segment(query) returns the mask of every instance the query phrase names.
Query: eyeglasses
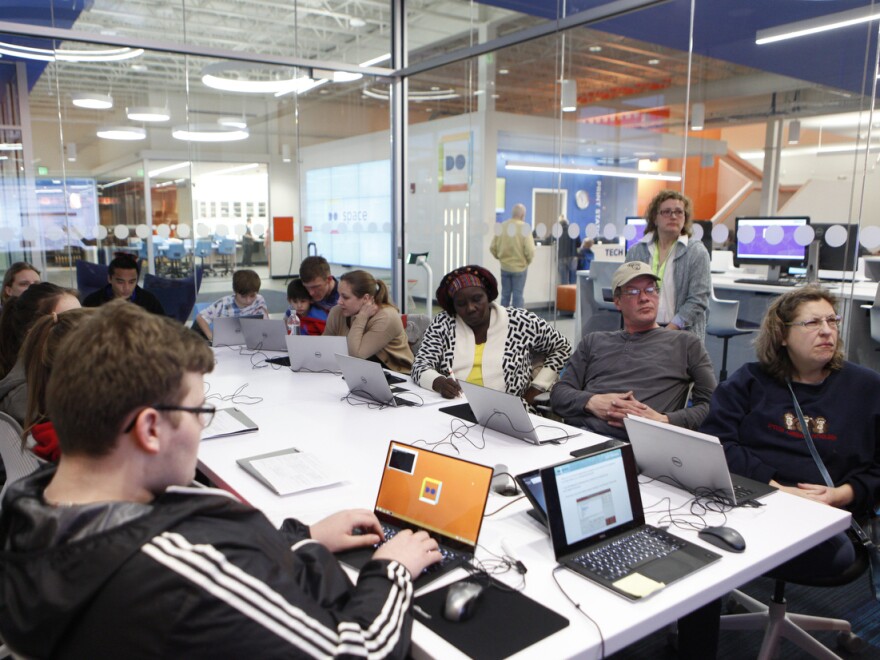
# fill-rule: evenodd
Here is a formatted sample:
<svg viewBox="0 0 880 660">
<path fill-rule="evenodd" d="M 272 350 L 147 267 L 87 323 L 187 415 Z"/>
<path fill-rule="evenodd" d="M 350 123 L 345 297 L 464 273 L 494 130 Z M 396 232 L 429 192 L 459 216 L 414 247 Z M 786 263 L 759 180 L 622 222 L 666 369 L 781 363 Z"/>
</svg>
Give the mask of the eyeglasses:
<svg viewBox="0 0 880 660">
<path fill-rule="evenodd" d="M 673 209 L 663 209 L 659 211 L 659 215 L 666 217 L 676 216 L 677 217 L 684 217 L 685 213 L 684 209 L 677 208 Z"/>
<path fill-rule="evenodd" d="M 637 287 L 627 288 L 621 288 L 621 296 L 639 297 L 642 293 L 649 296 L 659 295 L 660 290 L 659 286 L 648 286 L 643 289 L 635 288 Z"/>
<path fill-rule="evenodd" d="M 800 326 L 809 331 L 815 331 L 819 330 L 823 323 L 826 323 L 831 330 L 837 330 L 841 321 L 841 315 L 832 315 L 827 317 L 815 318 L 807 320 L 788 323 L 784 324 L 787 326 Z"/>
<path fill-rule="evenodd" d="M 197 415 L 199 421 L 203 428 L 208 427 L 212 422 L 216 412 L 216 408 L 212 405 L 205 405 L 201 407 L 193 407 L 162 405 L 149 406 L 161 412 L 179 411 L 191 413 Z M 128 426 L 124 429 L 123 433 L 129 433 L 134 427 L 138 417 L 145 407 L 137 412 Z"/>
</svg>

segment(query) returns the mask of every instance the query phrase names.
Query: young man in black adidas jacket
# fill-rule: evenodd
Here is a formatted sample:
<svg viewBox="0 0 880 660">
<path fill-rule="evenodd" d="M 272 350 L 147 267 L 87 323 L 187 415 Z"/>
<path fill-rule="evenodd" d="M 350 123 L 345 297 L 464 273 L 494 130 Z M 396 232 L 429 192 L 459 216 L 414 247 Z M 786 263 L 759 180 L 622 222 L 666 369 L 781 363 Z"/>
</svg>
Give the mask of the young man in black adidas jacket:
<svg viewBox="0 0 880 660">
<path fill-rule="evenodd" d="M 409 647 L 412 576 L 439 559 L 436 542 L 423 533 L 399 535 L 380 548 L 352 586 L 331 552 L 379 542 L 382 530 L 371 511 L 346 511 L 308 527 L 290 519 L 277 531 L 263 515 L 221 491 L 185 487 L 193 478 L 200 431 L 212 414 L 204 402 L 203 374 L 212 370 L 213 354 L 193 333 L 170 321 L 123 303 L 109 303 L 69 335 L 57 356 L 48 389 L 48 409 L 60 438 L 61 463 L 10 486 L 0 515 L 0 637 L 18 654 L 31 658 L 284 657 L 406 656 Z M 369 533 L 354 536 L 355 527 Z"/>
</svg>

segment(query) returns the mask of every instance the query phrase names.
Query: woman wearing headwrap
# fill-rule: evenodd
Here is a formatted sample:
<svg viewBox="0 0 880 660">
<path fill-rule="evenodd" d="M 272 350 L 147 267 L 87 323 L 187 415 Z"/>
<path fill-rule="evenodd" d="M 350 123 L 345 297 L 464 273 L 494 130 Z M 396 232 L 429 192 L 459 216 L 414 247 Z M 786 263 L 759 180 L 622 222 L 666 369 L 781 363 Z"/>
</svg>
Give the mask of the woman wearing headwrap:
<svg viewBox="0 0 880 660">
<path fill-rule="evenodd" d="M 494 302 L 498 295 L 497 281 L 489 271 L 479 266 L 469 265 L 455 270 L 444 276 L 436 293 L 437 301 L 444 310 L 434 318 L 427 330 L 413 365 L 412 376 L 423 388 L 435 390 L 446 398 L 455 398 L 460 392 L 459 379 L 521 396 L 530 404 L 539 393 L 549 390 L 556 381 L 572 350 L 570 342 L 547 322 L 527 310 L 513 307 L 504 308 Z M 543 365 L 533 378 L 532 359 L 536 356 L 544 356 Z"/>
</svg>

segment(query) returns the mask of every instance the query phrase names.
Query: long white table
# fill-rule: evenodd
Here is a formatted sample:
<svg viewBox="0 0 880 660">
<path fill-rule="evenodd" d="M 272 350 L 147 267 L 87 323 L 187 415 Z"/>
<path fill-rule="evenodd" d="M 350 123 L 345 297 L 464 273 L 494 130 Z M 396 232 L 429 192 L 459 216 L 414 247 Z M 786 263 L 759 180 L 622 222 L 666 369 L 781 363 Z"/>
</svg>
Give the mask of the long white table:
<svg viewBox="0 0 880 660">
<path fill-rule="evenodd" d="M 419 446 L 440 442 L 457 422 L 434 406 L 372 409 L 339 401 L 348 391 L 340 377 L 326 374 L 295 374 L 286 369 L 251 369 L 251 359 L 220 348 L 215 372 L 206 376 L 210 395 L 230 396 L 246 383 L 241 395 L 263 399 L 252 405 L 237 404 L 261 427 L 257 433 L 203 441 L 199 454 L 200 468 L 210 479 L 266 513 L 275 524 L 290 516 L 310 523 L 342 508 L 373 507 L 388 443 L 391 439 Z M 748 544 L 744 554 L 723 553 L 722 560 L 640 602 L 632 603 L 566 570 L 557 574 L 564 589 L 600 626 L 608 655 L 756 577 L 807 548 L 847 528 L 850 514 L 779 492 L 765 498 L 766 507 L 729 512 L 726 523 L 741 532 Z M 527 514 L 528 504 L 524 498 L 483 521 L 478 559 L 502 553 L 502 541 L 527 567 L 525 594 L 571 620 L 569 626 L 517 655 L 521 657 L 599 657 L 600 637 L 593 624 L 571 606 L 550 577 L 555 564 L 549 535 Z M 328 464 L 337 466 L 346 477 L 342 484 L 280 498 L 237 465 L 236 459 L 292 447 L 311 452 Z M 604 440 L 587 432 L 563 445 L 534 446 L 477 426 L 467 433 L 474 445 L 463 439 L 454 440 L 459 454 L 447 443 L 436 449 L 490 466 L 505 464 L 513 474 L 567 459 L 571 450 Z M 685 502 L 689 496 L 674 488 L 656 483 L 641 486 L 643 502 L 650 523 Z M 462 657 L 457 650 L 416 621 L 413 636 L 413 652 L 416 657 Z M 493 492 L 486 506 L 487 515 L 512 501 Z M 695 532 L 672 529 L 674 533 L 700 544 Z M 513 573 L 498 578 L 516 586 L 520 575 Z M 722 516 L 710 513 L 706 521 L 711 525 L 723 524 Z M 219 407 L 232 404 L 208 398 Z"/>
</svg>

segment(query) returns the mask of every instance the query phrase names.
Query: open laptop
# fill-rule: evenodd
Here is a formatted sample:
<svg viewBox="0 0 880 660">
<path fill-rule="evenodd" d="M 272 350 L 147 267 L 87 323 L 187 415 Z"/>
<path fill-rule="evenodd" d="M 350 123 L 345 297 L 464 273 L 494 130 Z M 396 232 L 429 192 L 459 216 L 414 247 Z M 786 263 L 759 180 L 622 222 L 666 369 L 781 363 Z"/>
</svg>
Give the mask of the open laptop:
<svg viewBox="0 0 880 660">
<path fill-rule="evenodd" d="M 287 351 L 286 339 L 287 335 L 285 322 L 280 319 L 244 318 L 240 321 L 247 348 L 252 350 Z"/>
<path fill-rule="evenodd" d="M 717 437 L 704 434 L 681 427 L 637 417 L 626 417 L 624 422 L 639 470 L 647 476 L 685 489 L 692 493 L 710 492 L 719 494 L 737 506 L 765 496 L 777 490 L 775 487 L 729 472 L 723 448 Z"/>
<path fill-rule="evenodd" d="M 420 405 L 417 395 L 409 390 L 401 388 L 392 388 L 387 381 L 384 369 L 379 363 L 350 356 L 346 353 L 335 356 L 351 395 L 359 399 L 388 406 L 407 406 Z M 414 399 L 404 399 L 394 393 L 406 393 L 412 395 Z"/>
<path fill-rule="evenodd" d="M 399 529 L 425 530 L 437 541 L 444 556 L 443 561 L 428 568 L 415 582 L 420 587 L 455 568 L 472 560 L 477 544 L 494 469 L 486 466 L 393 441 L 389 445 L 374 511 L 385 531 L 386 538 L 393 536 Z M 369 547 L 337 554 L 338 559 L 358 570 L 370 560 L 375 548 Z"/>
<path fill-rule="evenodd" d="M 216 347 L 223 346 L 241 346 L 247 344 L 242 329 L 242 319 L 252 318 L 255 319 L 262 319 L 262 315 L 253 317 L 218 317 L 213 319 L 212 334 L 212 346 Z"/>
<path fill-rule="evenodd" d="M 515 476 L 514 479 L 533 507 L 526 512 L 542 525 L 548 527 L 546 501 L 541 480 L 540 467 Z M 614 439 L 610 439 L 573 452 L 570 455 L 579 457 L 585 455 L 594 453 L 625 444 L 624 442 Z"/>
<path fill-rule="evenodd" d="M 720 555 L 645 523 L 636 470 L 631 445 L 624 444 L 541 469 L 541 479 L 547 506 L 547 516 L 556 559 L 559 564 L 628 599 L 635 600 L 646 597 L 668 585 L 720 559 Z"/>
<path fill-rule="evenodd" d="M 335 356 L 339 354 L 348 355 L 347 341 L 345 337 L 337 336 L 286 335 L 285 341 L 291 370 L 299 372 L 326 373 L 339 373 L 340 369 Z"/>
<path fill-rule="evenodd" d="M 579 430 L 563 427 L 550 422 L 540 424 L 536 426 L 526 410 L 520 397 L 496 390 L 472 384 L 465 381 L 458 381 L 466 397 L 477 423 L 494 430 L 537 445 L 561 441 L 582 434 Z"/>
</svg>

